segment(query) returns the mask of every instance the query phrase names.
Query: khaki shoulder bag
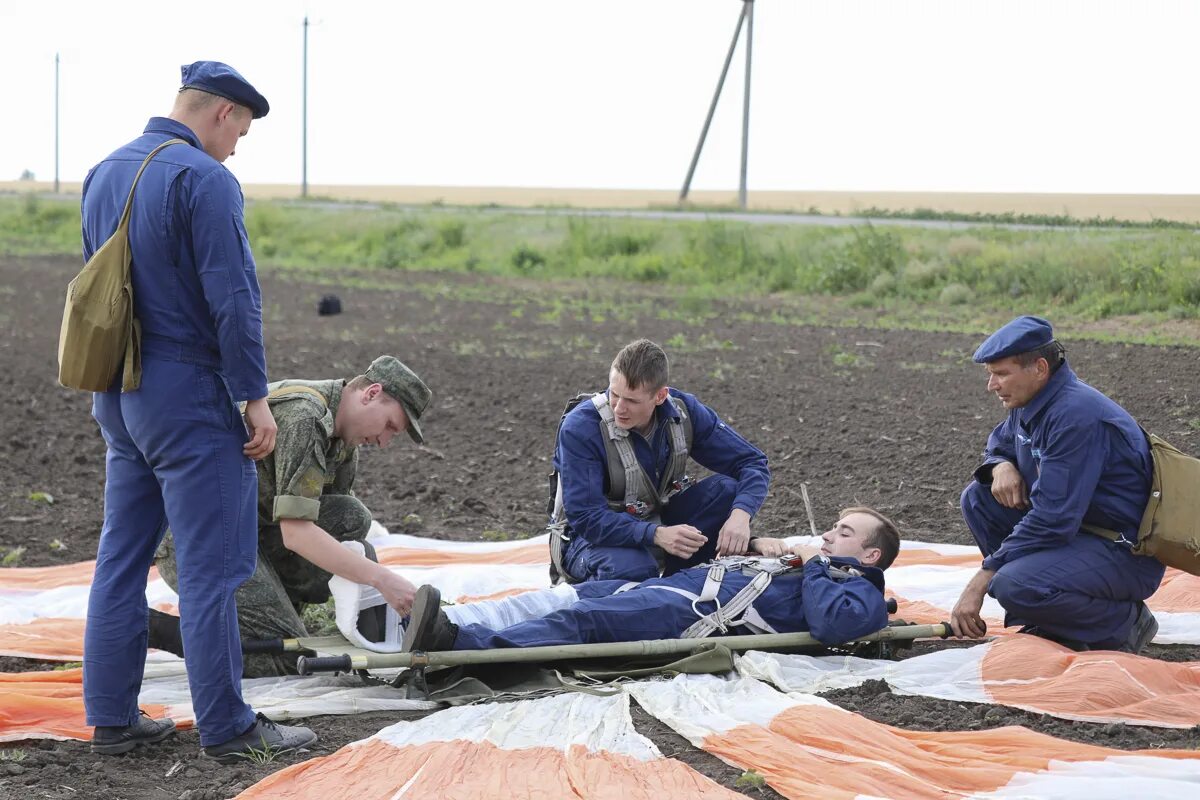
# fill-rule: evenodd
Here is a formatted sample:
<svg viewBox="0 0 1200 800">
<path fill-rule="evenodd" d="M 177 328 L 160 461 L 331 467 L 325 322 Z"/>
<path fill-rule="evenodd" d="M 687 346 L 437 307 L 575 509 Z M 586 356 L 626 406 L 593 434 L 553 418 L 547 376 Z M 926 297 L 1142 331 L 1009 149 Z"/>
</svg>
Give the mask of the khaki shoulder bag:
<svg viewBox="0 0 1200 800">
<path fill-rule="evenodd" d="M 1138 555 L 1154 557 L 1166 565 L 1200 576 L 1200 459 L 1189 456 L 1154 434 L 1147 434 L 1151 447 L 1153 474 L 1150 495 L 1138 530 L 1138 542 L 1133 552 Z M 1086 524 L 1085 531 L 1116 541 L 1121 537 L 1114 531 Z"/>
<path fill-rule="evenodd" d="M 136 175 L 116 231 L 92 256 L 68 286 L 58 345 L 59 383 L 65 387 L 88 391 L 107 392 L 123 362 L 122 392 L 135 390 L 140 386 L 141 372 L 140 325 L 133 315 L 133 295 L 131 283 L 131 254 L 128 236 L 133 196 L 140 178 L 150 161 L 165 148 L 174 144 L 186 144 L 185 140 L 176 138 L 161 144 L 148 154 Z"/>
</svg>

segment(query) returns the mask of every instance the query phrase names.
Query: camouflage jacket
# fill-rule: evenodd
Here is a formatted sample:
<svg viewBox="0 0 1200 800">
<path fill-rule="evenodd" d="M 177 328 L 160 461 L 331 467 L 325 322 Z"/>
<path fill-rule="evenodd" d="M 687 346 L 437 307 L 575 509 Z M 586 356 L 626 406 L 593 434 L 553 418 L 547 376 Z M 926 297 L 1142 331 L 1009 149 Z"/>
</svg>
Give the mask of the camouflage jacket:
<svg viewBox="0 0 1200 800">
<path fill-rule="evenodd" d="M 320 497 L 325 494 L 352 495 L 358 460 L 357 448 L 345 446 L 341 440 L 333 437 L 334 419 L 341 399 L 344 383 L 341 379 L 320 381 L 284 380 L 269 385 L 268 402 L 278 428 L 275 451 L 258 463 L 258 523 L 260 527 L 275 525 L 283 518 L 317 521 L 320 509 Z M 308 387 L 317 391 L 326 401 L 323 405 L 309 392 L 301 391 L 270 397 L 280 389 L 294 386 Z"/>
</svg>

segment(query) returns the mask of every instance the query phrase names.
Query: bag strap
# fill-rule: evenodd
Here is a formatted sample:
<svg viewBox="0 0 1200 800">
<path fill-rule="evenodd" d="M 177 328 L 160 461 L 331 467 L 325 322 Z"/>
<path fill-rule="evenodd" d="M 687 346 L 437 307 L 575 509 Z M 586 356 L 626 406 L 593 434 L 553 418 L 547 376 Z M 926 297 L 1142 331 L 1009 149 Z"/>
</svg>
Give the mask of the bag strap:
<svg viewBox="0 0 1200 800">
<path fill-rule="evenodd" d="M 141 364 L 141 337 L 140 324 L 134 317 L 132 310 L 132 296 L 131 294 L 124 364 L 122 375 L 122 391 L 132 391 L 140 386 Z M 129 248 L 128 241 L 128 230 L 134 194 L 141 176 L 152 159 L 168 146 L 175 144 L 188 144 L 184 139 L 172 138 L 155 147 L 143 161 L 135 177 L 114 236 L 122 236 L 125 242 L 126 261 L 125 282 L 127 286 L 132 282 L 128 267 Z"/>
<path fill-rule="evenodd" d="M 1082 524 L 1081 530 L 1108 540 L 1115 543 L 1121 542 L 1125 538 L 1122 534 L 1116 531 L 1099 526 L 1090 524 Z"/>
<path fill-rule="evenodd" d="M 118 231 L 128 228 L 134 194 L 140 178 L 148 165 L 162 150 L 174 144 L 187 144 L 186 140 L 179 138 L 173 138 L 162 143 L 153 149 L 144 160 L 136 174 L 119 222 Z"/>
<path fill-rule="evenodd" d="M 267 397 L 268 400 L 274 399 L 293 394 L 303 394 L 316 399 L 324 408 L 328 408 L 328 403 L 325 397 L 318 391 L 312 387 L 300 385 L 290 385 L 279 387 L 270 391 Z"/>
</svg>

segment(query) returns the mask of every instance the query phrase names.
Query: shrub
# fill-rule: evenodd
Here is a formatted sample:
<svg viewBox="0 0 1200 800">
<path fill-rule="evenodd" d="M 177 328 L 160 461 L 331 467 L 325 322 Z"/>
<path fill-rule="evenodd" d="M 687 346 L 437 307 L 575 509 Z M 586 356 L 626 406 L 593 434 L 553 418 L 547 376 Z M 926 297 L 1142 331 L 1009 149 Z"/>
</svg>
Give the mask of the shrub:
<svg viewBox="0 0 1200 800">
<path fill-rule="evenodd" d="M 523 243 L 515 249 L 510 257 L 510 261 L 514 268 L 520 273 L 527 274 L 545 265 L 546 261 L 545 257 L 536 249 Z"/>
<path fill-rule="evenodd" d="M 950 283 L 943 287 L 939 295 L 939 302 L 944 305 L 963 305 L 973 301 L 974 295 L 970 288 L 960 283 Z"/>
</svg>

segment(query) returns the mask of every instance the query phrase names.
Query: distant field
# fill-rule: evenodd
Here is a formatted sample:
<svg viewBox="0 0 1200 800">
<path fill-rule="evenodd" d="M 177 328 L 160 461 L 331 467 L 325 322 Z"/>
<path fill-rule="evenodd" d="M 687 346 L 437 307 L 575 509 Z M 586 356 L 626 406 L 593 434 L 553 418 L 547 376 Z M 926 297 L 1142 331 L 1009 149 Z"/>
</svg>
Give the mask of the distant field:
<svg viewBox="0 0 1200 800">
<path fill-rule="evenodd" d="M 1143 222 L 1158 220 L 1181 222 L 1200 222 L 1200 195 L 1043 194 L 792 191 L 750 191 L 747 204 L 753 209 L 851 215 L 873 208 L 896 212 L 926 209 L 942 213 L 1064 216 L 1078 219 L 1107 218 Z M 512 207 L 563 206 L 586 208 L 641 208 L 675 206 L 678 194 L 677 190 L 643 190 L 495 187 L 310 185 L 310 197 L 420 205 L 433 203 L 457 206 L 499 205 Z M 248 198 L 274 199 L 299 197 L 299 185 L 271 184 L 251 184 L 244 187 Z M 736 191 L 693 191 L 688 198 L 693 206 L 733 207 L 737 203 Z M 0 192 L 48 192 L 53 188 L 50 182 L 0 182 Z M 78 194 L 80 183 L 63 183 L 62 192 Z"/>
</svg>

